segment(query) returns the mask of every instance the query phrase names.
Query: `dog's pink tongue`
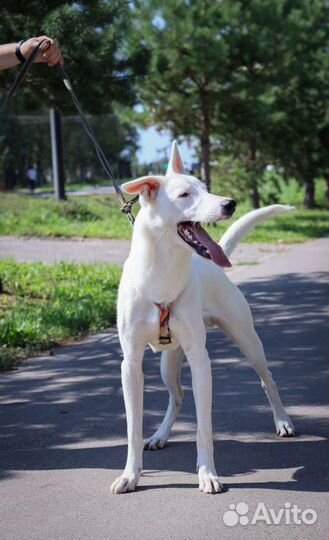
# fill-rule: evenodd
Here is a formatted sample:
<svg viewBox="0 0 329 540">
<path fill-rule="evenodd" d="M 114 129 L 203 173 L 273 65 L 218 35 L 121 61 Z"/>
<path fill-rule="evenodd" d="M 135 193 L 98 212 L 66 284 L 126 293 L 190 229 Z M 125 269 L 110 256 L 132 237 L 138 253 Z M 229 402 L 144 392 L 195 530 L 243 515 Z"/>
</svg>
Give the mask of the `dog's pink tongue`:
<svg viewBox="0 0 329 540">
<path fill-rule="evenodd" d="M 222 249 L 216 242 L 214 242 L 205 229 L 203 229 L 199 223 L 193 227 L 193 231 L 196 237 L 201 244 L 208 249 L 211 258 L 214 263 L 221 267 L 230 267 L 232 266 Z"/>
</svg>

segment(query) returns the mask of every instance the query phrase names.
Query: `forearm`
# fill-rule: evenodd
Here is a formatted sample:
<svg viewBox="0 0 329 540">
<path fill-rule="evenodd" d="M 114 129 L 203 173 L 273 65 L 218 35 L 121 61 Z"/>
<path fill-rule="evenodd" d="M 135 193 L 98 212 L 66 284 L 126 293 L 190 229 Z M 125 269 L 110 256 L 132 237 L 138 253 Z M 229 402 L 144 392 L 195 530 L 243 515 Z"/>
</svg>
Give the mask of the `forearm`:
<svg viewBox="0 0 329 540">
<path fill-rule="evenodd" d="M 19 64 L 20 62 L 16 56 L 15 52 L 16 50 L 16 45 L 17 44 L 14 43 L 10 44 L 0 45 L 0 70 L 2 70 L 13 67 Z"/>
</svg>

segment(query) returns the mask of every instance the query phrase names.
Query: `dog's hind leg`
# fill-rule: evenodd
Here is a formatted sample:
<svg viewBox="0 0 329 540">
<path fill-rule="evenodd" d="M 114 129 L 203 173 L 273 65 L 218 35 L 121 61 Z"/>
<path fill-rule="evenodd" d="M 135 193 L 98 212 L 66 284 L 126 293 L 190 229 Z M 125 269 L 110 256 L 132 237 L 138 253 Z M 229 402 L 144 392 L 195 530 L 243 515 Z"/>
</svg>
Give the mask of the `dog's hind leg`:
<svg viewBox="0 0 329 540">
<path fill-rule="evenodd" d="M 245 355 L 249 362 L 261 379 L 261 383 L 272 409 L 276 430 L 278 435 L 284 437 L 295 436 L 295 430 L 292 422 L 285 410 L 281 401 L 277 387 L 268 368 L 266 359 L 261 341 L 255 331 L 249 336 L 240 336 L 235 340 L 240 349 Z"/>
<path fill-rule="evenodd" d="M 292 422 L 285 410 L 281 401 L 277 387 L 268 368 L 267 362 L 262 343 L 255 330 L 252 317 L 249 306 L 239 290 L 235 295 L 234 302 L 229 304 L 229 308 L 225 313 L 225 320 L 220 321 L 220 326 L 224 331 L 237 345 L 261 379 L 261 383 L 272 409 L 275 424 L 278 435 L 283 436 L 291 436 L 295 435 L 295 430 Z"/>
<path fill-rule="evenodd" d="M 184 353 L 181 347 L 173 351 L 163 352 L 161 358 L 161 373 L 162 379 L 168 390 L 169 394 L 169 402 L 165 416 L 160 426 L 154 434 L 147 441 L 144 448 L 147 450 L 156 450 L 164 447 L 169 437 L 173 425 L 180 410 L 183 397 L 183 390 L 180 383 L 180 376 L 184 357 Z"/>
</svg>

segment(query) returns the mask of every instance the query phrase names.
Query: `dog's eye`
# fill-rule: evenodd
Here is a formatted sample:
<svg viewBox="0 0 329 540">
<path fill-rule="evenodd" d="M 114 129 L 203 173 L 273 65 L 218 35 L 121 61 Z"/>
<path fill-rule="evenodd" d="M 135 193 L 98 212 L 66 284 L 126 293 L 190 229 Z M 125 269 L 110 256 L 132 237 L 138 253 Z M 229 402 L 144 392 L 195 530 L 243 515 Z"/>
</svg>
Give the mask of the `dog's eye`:
<svg viewBox="0 0 329 540">
<path fill-rule="evenodd" d="M 185 192 L 181 194 L 180 193 L 179 198 L 185 198 L 189 196 L 189 193 Z"/>
</svg>

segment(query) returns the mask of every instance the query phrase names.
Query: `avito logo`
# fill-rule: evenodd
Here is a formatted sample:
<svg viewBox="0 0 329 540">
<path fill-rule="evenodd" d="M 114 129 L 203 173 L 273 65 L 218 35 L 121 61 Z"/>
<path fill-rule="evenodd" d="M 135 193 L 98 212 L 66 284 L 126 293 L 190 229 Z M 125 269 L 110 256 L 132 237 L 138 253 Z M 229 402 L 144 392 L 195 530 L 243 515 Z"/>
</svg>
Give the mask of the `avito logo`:
<svg viewBox="0 0 329 540">
<path fill-rule="evenodd" d="M 272 508 L 268 508 L 262 501 L 258 503 L 255 511 L 250 515 L 248 503 L 243 502 L 229 505 L 229 510 L 224 513 L 223 518 L 224 524 L 230 527 L 235 526 L 239 524 L 243 526 L 250 525 L 255 525 L 261 522 L 270 525 L 276 525 L 283 524 L 287 525 L 292 524 L 298 525 L 300 524 L 313 525 L 317 520 L 317 514 L 315 510 L 310 508 L 302 510 L 296 504 L 292 505 L 288 502 L 285 503 L 283 509 L 282 507 L 276 510 Z"/>
</svg>

